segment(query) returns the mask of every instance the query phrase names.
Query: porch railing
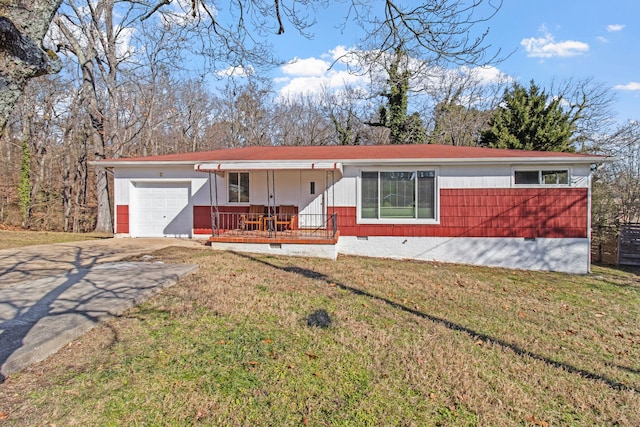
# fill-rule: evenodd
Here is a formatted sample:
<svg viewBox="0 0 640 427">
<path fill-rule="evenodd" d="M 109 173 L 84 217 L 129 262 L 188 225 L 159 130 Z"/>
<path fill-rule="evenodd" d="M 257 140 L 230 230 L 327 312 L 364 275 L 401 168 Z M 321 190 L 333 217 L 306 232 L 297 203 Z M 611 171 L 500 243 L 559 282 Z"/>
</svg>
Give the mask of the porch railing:
<svg viewBox="0 0 640 427">
<path fill-rule="evenodd" d="M 268 215 L 268 214 L 261 215 L 246 213 L 213 212 L 211 214 L 212 233 L 213 237 L 246 237 L 312 239 L 330 239 L 335 237 L 338 230 L 337 213 L 323 214 Z"/>
</svg>

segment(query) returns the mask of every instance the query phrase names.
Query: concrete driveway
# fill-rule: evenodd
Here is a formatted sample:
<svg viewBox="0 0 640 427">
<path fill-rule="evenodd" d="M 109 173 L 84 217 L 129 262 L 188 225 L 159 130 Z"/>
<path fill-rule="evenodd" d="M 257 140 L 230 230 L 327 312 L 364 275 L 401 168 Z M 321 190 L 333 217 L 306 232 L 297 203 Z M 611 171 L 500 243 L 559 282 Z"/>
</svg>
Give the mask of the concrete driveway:
<svg viewBox="0 0 640 427">
<path fill-rule="evenodd" d="M 168 246 L 203 247 L 200 242 L 186 239 L 135 239 L 119 238 L 34 246 L 0 251 L 0 383 L 9 374 L 47 357 L 97 324 L 101 319 L 118 315 L 164 288 L 175 284 L 180 277 L 197 269 L 196 265 L 155 263 L 152 258 L 147 262 L 125 262 L 120 260 L 133 256 L 148 254 Z"/>
</svg>

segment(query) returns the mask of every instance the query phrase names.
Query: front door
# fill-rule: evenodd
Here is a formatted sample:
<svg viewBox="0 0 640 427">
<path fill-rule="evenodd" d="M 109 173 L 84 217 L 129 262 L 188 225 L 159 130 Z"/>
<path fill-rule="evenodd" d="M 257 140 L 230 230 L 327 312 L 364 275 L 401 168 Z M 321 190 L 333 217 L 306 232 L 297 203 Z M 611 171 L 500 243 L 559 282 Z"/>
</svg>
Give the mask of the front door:
<svg viewBox="0 0 640 427">
<path fill-rule="evenodd" d="M 322 229 L 326 228 L 326 179 L 324 171 L 303 171 L 301 178 L 301 202 L 299 214 L 299 227 L 309 229 Z"/>
</svg>

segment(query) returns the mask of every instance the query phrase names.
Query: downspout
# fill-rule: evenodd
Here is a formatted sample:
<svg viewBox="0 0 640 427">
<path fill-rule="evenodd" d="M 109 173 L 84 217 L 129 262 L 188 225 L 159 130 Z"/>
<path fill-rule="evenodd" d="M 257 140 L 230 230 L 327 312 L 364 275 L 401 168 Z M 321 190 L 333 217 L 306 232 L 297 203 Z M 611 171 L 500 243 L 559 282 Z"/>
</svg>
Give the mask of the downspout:
<svg viewBox="0 0 640 427">
<path fill-rule="evenodd" d="M 212 182 L 211 175 L 211 171 L 208 171 L 209 196 L 210 202 L 210 221 L 212 237 L 214 234 L 214 220 L 213 207 Z"/>
<path fill-rule="evenodd" d="M 216 230 L 219 231 L 220 227 L 219 205 L 218 194 L 218 174 L 214 172 L 214 183 L 215 189 L 214 187 L 215 195 L 215 208 Z"/>
<path fill-rule="evenodd" d="M 591 274 L 591 261 L 592 239 L 592 182 L 593 172 L 590 172 L 588 179 L 588 201 L 587 224 L 588 250 L 587 255 L 587 272 Z"/>
</svg>

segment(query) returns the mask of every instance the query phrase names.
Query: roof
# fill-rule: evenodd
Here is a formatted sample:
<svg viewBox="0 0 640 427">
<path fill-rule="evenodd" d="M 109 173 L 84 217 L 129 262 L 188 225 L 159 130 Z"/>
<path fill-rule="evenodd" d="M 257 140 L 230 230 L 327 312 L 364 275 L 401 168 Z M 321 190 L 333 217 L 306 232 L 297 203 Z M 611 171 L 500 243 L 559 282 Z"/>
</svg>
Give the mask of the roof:
<svg viewBox="0 0 640 427">
<path fill-rule="evenodd" d="M 427 144 L 413 144 L 411 145 L 337 146 L 257 146 L 155 156 L 109 159 L 93 162 L 96 164 L 108 167 L 131 165 L 203 165 L 207 163 L 222 164 L 258 164 L 273 163 L 282 164 L 300 162 L 330 162 L 347 164 L 382 163 L 436 162 L 441 163 L 534 163 L 538 162 L 549 163 L 569 163 L 576 164 L 601 163 L 607 160 L 605 156 L 589 155 L 573 153 L 533 151 Z"/>
</svg>

